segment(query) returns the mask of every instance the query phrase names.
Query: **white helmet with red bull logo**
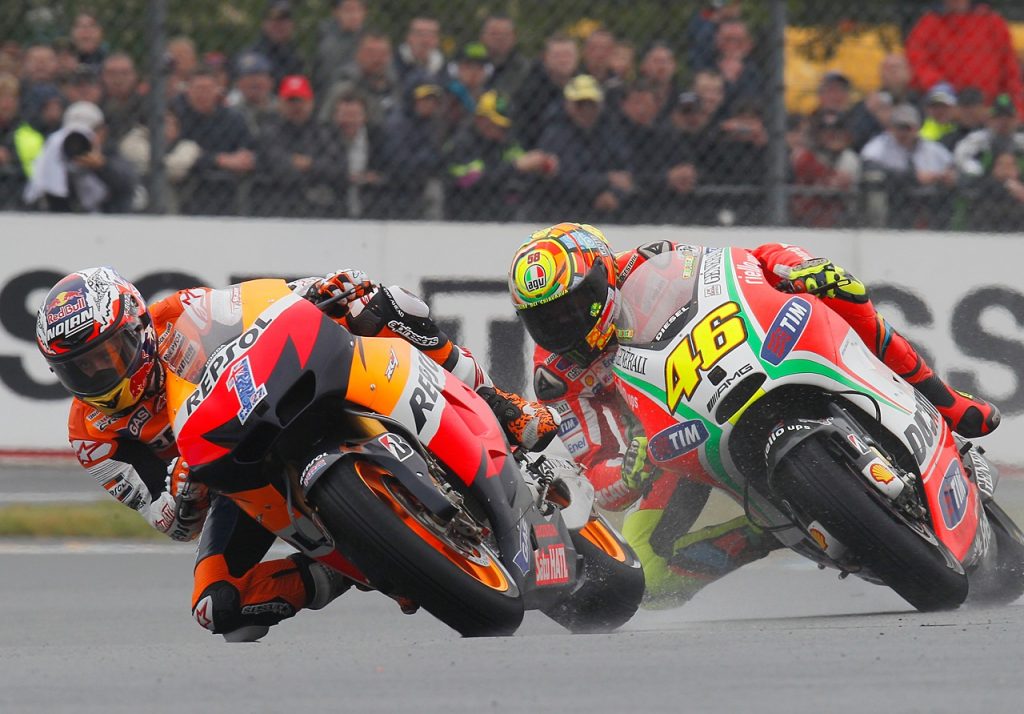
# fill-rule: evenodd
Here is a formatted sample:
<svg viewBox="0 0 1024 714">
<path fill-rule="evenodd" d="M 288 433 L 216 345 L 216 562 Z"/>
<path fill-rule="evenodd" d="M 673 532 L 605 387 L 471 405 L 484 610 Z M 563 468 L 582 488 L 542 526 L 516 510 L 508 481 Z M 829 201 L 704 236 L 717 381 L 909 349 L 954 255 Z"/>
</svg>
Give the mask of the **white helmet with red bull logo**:
<svg viewBox="0 0 1024 714">
<path fill-rule="evenodd" d="M 72 394 L 99 411 L 109 414 L 123 413 L 156 391 L 161 381 L 161 369 L 155 369 L 157 346 L 156 334 L 142 295 L 135 286 L 109 267 L 96 267 L 74 272 L 61 279 L 49 292 L 37 314 L 36 335 L 38 348 L 63 386 Z"/>
</svg>

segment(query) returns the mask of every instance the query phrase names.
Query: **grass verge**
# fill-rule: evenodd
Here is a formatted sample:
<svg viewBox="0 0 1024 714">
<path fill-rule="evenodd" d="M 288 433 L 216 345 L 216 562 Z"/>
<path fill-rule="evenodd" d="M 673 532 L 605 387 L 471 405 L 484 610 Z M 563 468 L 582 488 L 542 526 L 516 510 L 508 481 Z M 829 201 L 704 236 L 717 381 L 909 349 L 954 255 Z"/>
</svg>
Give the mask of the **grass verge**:
<svg viewBox="0 0 1024 714">
<path fill-rule="evenodd" d="M 139 514 L 115 502 L 98 502 L 94 503 L 50 504 L 23 504 L 0 506 L 0 537 L 41 538 L 77 537 L 140 540 L 167 540 L 166 536 L 158 532 L 148 525 Z"/>
</svg>

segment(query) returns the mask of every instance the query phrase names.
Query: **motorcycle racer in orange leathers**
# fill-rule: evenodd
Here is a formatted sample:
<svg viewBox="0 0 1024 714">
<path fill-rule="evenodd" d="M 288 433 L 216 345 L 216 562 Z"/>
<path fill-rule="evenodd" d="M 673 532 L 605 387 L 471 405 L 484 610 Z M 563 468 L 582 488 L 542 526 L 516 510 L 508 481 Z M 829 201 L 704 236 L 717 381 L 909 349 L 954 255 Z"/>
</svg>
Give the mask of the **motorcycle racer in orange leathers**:
<svg viewBox="0 0 1024 714">
<path fill-rule="evenodd" d="M 585 224 L 563 223 L 536 232 L 516 252 L 509 271 L 510 294 L 517 313 L 537 345 L 534 360 L 534 390 L 539 401 L 555 408 L 561 416 L 560 438 L 572 456 L 585 467 L 595 487 L 599 505 L 610 510 L 628 509 L 622 532 L 643 562 L 646 584 L 645 607 L 669 607 L 687 602 L 703 587 L 779 546 L 743 516 L 690 533 L 709 497 L 711 488 L 686 474 L 659 472 L 648 455 L 647 439 L 614 386 L 614 367 L 617 350 L 615 325 L 618 291 L 636 267 L 653 255 L 675 249 L 676 243 L 660 241 L 614 255 L 600 230 Z M 877 313 L 862 282 L 825 259 L 816 258 L 800 247 L 775 243 L 762 245 L 751 251 L 757 263 L 750 266 L 753 277 L 790 292 L 813 292 L 849 323 L 875 354 L 931 400 L 957 433 L 970 438 L 987 434 L 999 424 L 999 410 L 985 401 L 950 389 L 929 367 L 914 348 Z"/>
<path fill-rule="evenodd" d="M 69 440 L 81 465 L 117 500 L 141 514 L 151 526 L 178 541 L 194 540 L 202 532 L 194 574 L 192 613 L 199 624 L 230 641 L 251 641 L 265 635 L 269 627 L 303 609 L 319 609 L 349 588 L 352 582 L 332 569 L 300 553 L 261 562 L 276 538 L 228 499 L 209 494 L 204 486 L 190 483 L 188 466 L 179 458 L 163 392 L 165 361 L 202 359 L 206 356 L 180 354 L 186 347 L 172 326 L 186 307 L 212 321 L 231 321 L 231 305 L 220 305 L 209 288 L 180 290 L 148 307 L 136 287 L 110 268 L 99 266 L 68 274 L 50 290 L 37 314 L 37 346 L 62 385 L 73 395 L 69 418 Z M 542 450 L 555 435 L 558 417 L 545 408 L 495 387 L 469 351 L 455 344 L 431 321 L 426 304 L 398 287 L 373 285 L 360 270 L 342 270 L 322 278 L 308 278 L 292 283 L 293 290 L 314 302 L 336 295 L 339 299 L 327 310 L 334 319 L 358 335 L 403 337 L 484 396 L 498 416 L 511 443 Z M 413 610 L 414 604 L 399 601 L 404 610 Z"/>
</svg>

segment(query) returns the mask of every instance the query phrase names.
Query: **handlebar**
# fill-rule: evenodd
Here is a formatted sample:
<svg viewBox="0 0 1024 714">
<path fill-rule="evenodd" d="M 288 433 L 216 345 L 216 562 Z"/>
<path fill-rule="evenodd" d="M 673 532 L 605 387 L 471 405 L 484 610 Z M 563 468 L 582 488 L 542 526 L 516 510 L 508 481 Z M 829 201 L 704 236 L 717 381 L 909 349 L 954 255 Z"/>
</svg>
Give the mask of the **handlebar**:
<svg viewBox="0 0 1024 714">
<path fill-rule="evenodd" d="M 357 296 L 360 291 L 360 285 L 345 291 L 336 292 L 329 297 L 322 300 L 317 301 L 313 303 L 317 308 L 324 312 L 330 307 L 344 300 Z M 381 285 L 375 284 L 371 290 L 366 293 L 367 294 L 379 289 Z"/>
</svg>

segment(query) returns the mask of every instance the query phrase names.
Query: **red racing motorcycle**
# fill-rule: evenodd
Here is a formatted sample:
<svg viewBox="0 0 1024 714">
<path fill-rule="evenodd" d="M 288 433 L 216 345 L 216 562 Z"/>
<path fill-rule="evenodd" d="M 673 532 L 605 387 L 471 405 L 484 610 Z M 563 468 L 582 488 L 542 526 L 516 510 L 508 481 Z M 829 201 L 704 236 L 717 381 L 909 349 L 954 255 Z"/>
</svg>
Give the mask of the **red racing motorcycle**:
<svg viewBox="0 0 1024 714">
<path fill-rule="evenodd" d="M 383 593 L 413 601 L 465 636 L 506 635 L 517 630 L 526 609 L 539 609 L 572 631 L 612 630 L 630 619 L 638 608 L 644 585 L 640 563 L 624 539 L 593 508 L 593 488 L 571 461 L 513 453 L 486 401 L 402 339 L 356 337 L 278 280 L 256 280 L 214 291 L 188 306 L 169 332 L 161 336 L 162 356 L 168 367 L 168 404 L 180 454 L 191 466 L 192 478 L 237 503 L 248 515 L 302 552 Z"/>
<path fill-rule="evenodd" d="M 781 543 L 819 564 L 890 587 L 920 611 L 953 608 L 966 601 L 1010 602 L 1024 593 L 1024 534 L 994 500 L 998 476 L 982 449 L 953 434 L 932 404 L 872 355 L 849 325 L 812 294 L 786 295 L 768 284 L 754 256 L 741 249 L 681 247 L 642 263 L 623 286 L 615 368 L 617 387 L 641 420 L 649 439 L 649 458 L 661 468 L 687 474 L 729 492 L 753 522 L 772 532 Z"/>
</svg>

